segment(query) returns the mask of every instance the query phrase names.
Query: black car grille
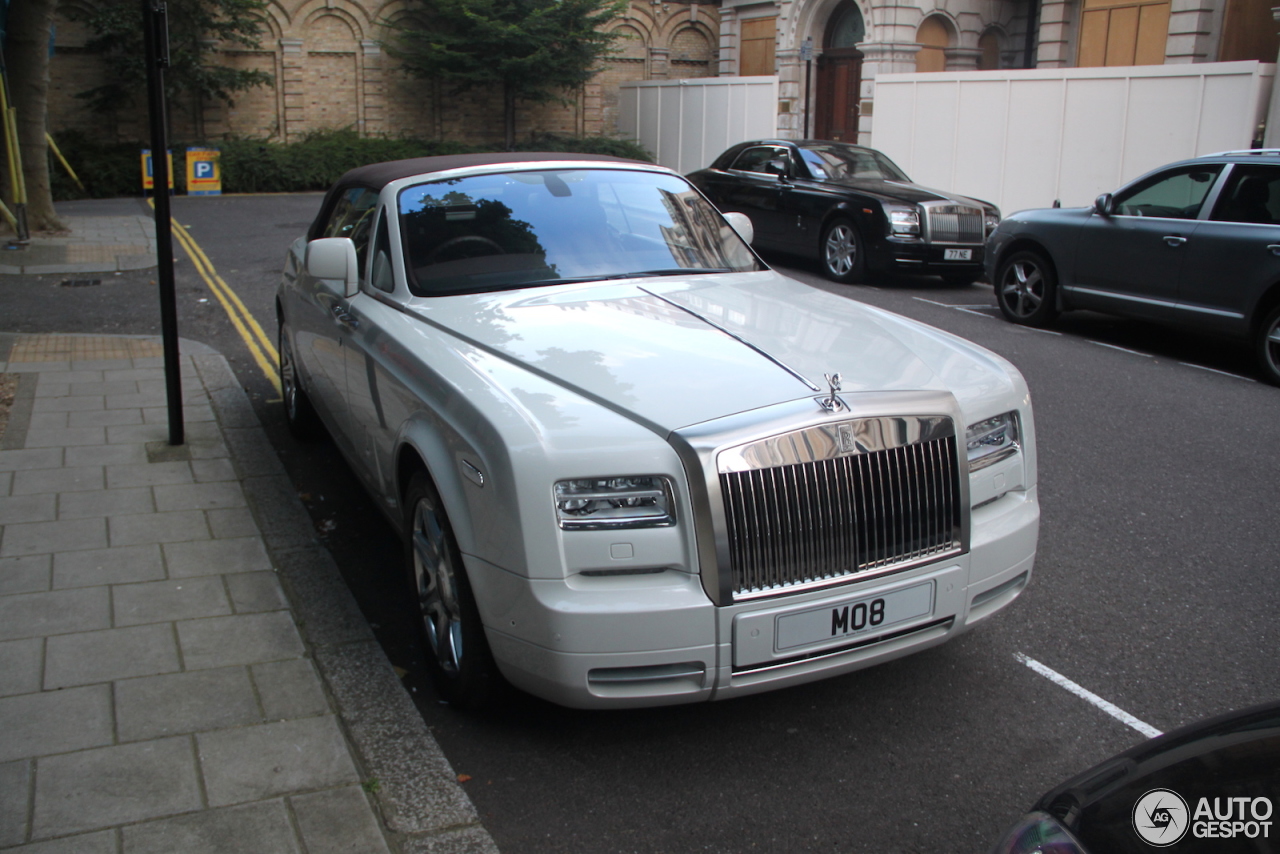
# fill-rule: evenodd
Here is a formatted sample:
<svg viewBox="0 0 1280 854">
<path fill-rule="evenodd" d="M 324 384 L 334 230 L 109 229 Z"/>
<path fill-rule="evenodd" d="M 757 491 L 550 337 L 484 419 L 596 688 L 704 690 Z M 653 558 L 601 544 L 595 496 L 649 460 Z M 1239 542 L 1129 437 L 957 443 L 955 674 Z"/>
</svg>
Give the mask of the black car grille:
<svg viewBox="0 0 1280 854">
<path fill-rule="evenodd" d="M 961 206 L 949 205 L 941 207 L 925 207 L 929 238 L 931 243 L 950 243 L 981 244 L 985 241 L 984 216 L 981 209 Z"/>
<path fill-rule="evenodd" d="M 911 565 L 961 551 L 961 505 L 955 436 L 951 435 L 871 452 L 765 468 L 720 473 L 735 596 L 785 593 L 798 585 L 833 583 L 864 574 Z"/>
</svg>

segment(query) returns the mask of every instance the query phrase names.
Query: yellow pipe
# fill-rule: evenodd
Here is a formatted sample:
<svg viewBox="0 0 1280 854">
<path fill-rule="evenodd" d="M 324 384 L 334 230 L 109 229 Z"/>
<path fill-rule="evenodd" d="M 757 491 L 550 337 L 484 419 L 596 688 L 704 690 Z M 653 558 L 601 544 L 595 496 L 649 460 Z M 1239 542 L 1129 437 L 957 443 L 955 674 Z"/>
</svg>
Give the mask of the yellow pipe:
<svg viewBox="0 0 1280 854">
<path fill-rule="evenodd" d="M 28 200 L 25 183 L 25 176 L 22 168 L 21 153 L 18 144 L 17 121 L 17 111 L 15 107 L 9 107 L 8 118 L 14 143 L 15 158 L 17 162 L 17 186 L 21 196 L 15 195 L 15 204 L 26 204 Z"/>
<path fill-rule="evenodd" d="M 61 152 L 51 134 L 46 133 L 47 142 L 51 150 L 72 179 L 82 191 L 86 191 L 84 186 L 71 166 Z"/>
<path fill-rule="evenodd" d="M 0 214 L 10 225 L 16 231 L 18 227 L 17 219 L 5 204 L 0 199 Z"/>
<path fill-rule="evenodd" d="M 22 200 L 19 195 L 20 167 L 20 155 L 17 149 L 16 135 L 11 132 L 7 90 L 7 80 L 0 74 L 0 123 L 2 123 L 6 146 L 7 163 L 10 177 L 10 185 L 14 198 L 15 203 L 21 204 Z"/>
</svg>

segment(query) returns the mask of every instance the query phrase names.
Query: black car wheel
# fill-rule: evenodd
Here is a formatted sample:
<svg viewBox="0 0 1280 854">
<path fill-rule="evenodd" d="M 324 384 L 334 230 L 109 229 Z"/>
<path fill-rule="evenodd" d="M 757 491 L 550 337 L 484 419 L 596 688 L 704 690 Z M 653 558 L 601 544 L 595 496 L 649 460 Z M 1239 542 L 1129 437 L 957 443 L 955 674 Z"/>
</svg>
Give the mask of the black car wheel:
<svg viewBox="0 0 1280 854">
<path fill-rule="evenodd" d="M 1048 323 L 1057 315 L 1056 298 L 1056 276 L 1047 259 L 1037 251 L 1024 250 L 1012 254 L 1001 262 L 996 278 L 995 288 L 998 304 L 1005 317 L 1012 322 L 1032 326 L 1042 326 Z"/>
<path fill-rule="evenodd" d="M 1256 345 L 1259 362 L 1265 379 L 1272 384 L 1280 385 L 1280 307 L 1276 307 L 1269 313 L 1259 329 Z"/>
<path fill-rule="evenodd" d="M 404 505 L 408 512 L 405 547 L 408 578 L 416 611 L 416 621 L 426 648 L 429 672 L 440 696 L 452 704 L 466 709 L 477 710 L 491 705 L 499 695 L 504 683 L 491 654 L 457 544 L 437 492 L 426 472 L 419 471 L 410 480 Z"/>
<path fill-rule="evenodd" d="M 287 330 L 282 322 L 279 329 L 278 350 L 282 398 L 284 403 L 287 427 L 294 438 L 300 441 L 312 441 L 323 435 L 323 426 L 306 392 L 303 388 Z"/>
<path fill-rule="evenodd" d="M 863 277 L 864 263 L 861 238 L 852 222 L 846 219 L 834 219 L 824 230 L 821 241 L 820 249 L 824 272 L 832 280 L 843 283 L 860 281 Z"/>
</svg>

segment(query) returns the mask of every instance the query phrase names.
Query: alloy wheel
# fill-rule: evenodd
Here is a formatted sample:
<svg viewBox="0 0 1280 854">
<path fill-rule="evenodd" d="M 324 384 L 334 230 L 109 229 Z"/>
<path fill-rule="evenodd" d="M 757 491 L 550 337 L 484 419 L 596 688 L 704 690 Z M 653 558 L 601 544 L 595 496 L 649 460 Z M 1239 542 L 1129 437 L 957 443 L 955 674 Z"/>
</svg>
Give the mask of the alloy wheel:
<svg viewBox="0 0 1280 854">
<path fill-rule="evenodd" d="M 449 675 L 459 674 L 464 655 L 462 611 L 458 595 L 456 568 L 447 545 L 445 529 L 438 511 L 428 499 L 420 497 L 414 509 L 411 546 L 414 578 L 420 614 L 431 651 L 442 670 Z"/>
<path fill-rule="evenodd" d="M 853 269 L 857 261 L 857 249 L 856 238 L 851 227 L 843 223 L 839 223 L 831 228 L 826 239 L 824 250 L 826 264 L 831 273 L 839 277 L 847 276 Z"/>
<path fill-rule="evenodd" d="M 1043 273 L 1038 264 L 1030 260 L 1019 260 L 1009 266 L 1001 283 L 1001 292 L 1002 298 L 1009 310 L 1020 319 L 1030 318 L 1041 308 L 1045 297 L 1045 281 Z"/>
</svg>

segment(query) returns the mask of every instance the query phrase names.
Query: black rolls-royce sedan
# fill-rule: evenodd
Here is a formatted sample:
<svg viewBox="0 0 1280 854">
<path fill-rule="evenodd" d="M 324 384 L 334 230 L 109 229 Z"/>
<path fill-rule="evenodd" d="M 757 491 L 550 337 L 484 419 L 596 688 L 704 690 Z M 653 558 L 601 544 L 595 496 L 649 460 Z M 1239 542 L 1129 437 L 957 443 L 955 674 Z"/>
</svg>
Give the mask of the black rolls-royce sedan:
<svg viewBox="0 0 1280 854">
<path fill-rule="evenodd" d="M 950 284 L 967 284 L 982 275 L 985 238 L 1001 219 L 999 211 L 993 204 L 916 185 L 887 157 L 875 149 L 828 141 L 759 140 L 737 144 L 720 155 L 709 167 L 686 176 L 721 210 L 746 213 L 754 224 L 754 247 L 819 259 L 827 277 L 839 282 L 857 282 L 880 273 L 909 272 L 941 275 Z"/>
</svg>

